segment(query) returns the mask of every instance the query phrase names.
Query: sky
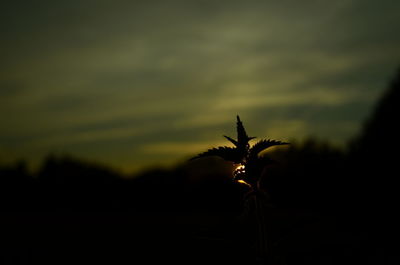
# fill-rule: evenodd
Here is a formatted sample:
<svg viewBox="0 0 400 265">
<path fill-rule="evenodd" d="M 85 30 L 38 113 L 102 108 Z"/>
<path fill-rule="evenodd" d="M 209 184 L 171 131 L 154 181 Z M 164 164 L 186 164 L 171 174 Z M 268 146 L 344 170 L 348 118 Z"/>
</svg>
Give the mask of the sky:
<svg viewBox="0 0 400 265">
<path fill-rule="evenodd" d="M 221 135 L 235 136 L 235 119 L 239 113 L 250 136 L 288 141 L 314 137 L 342 147 L 361 130 L 363 124 L 399 66 L 400 58 L 400 1 L 379 0 L 299 1 L 292 0 L 266 1 L 163 1 L 47 0 L 42 1 L 2 1 L 0 12 L 0 163 L 8 163 L 17 159 L 26 159 L 35 167 L 47 154 L 68 154 L 84 159 L 104 163 L 124 172 L 133 172 L 156 165 L 167 165 L 184 159 L 215 145 L 230 145 Z"/>
</svg>

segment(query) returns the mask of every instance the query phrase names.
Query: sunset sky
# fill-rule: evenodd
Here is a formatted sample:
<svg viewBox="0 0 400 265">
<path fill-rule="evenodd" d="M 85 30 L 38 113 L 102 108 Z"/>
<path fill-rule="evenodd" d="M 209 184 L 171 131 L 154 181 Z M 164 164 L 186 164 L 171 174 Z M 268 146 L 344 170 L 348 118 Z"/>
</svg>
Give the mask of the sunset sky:
<svg viewBox="0 0 400 265">
<path fill-rule="evenodd" d="M 241 116 L 249 135 L 282 140 L 301 139 L 311 136 L 342 146 L 359 132 L 363 121 L 369 116 L 371 109 L 385 89 L 400 64 L 400 1 L 391 0 L 303 1 L 289 0 L 271 1 L 123 1 L 48 0 L 44 1 L 5 1 L 0 8 L 0 163 L 7 163 L 23 157 L 36 166 L 49 153 L 73 155 L 85 159 L 105 163 L 129 173 L 152 165 L 162 165 L 181 160 L 215 145 L 230 144 L 221 136 L 225 134 L 235 136 L 235 121 L 237 113 Z"/>
</svg>

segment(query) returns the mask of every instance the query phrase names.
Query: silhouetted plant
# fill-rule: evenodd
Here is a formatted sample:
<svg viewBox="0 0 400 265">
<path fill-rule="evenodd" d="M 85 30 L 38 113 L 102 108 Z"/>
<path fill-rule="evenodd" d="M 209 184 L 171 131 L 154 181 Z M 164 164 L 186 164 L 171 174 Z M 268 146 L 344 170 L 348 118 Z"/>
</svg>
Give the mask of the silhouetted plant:
<svg viewBox="0 0 400 265">
<path fill-rule="evenodd" d="M 250 191 L 245 198 L 248 205 L 253 200 L 255 207 L 259 229 L 259 247 L 260 255 L 265 263 L 270 256 L 270 255 L 266 240 L 266 231 L 264 213 L 264 207 L 266 200 L 265 192 L 261 188 L 260 183 L 264 167 L 274 161 L 265 156 L 260 156 L 260 153 L 270 147 L 280 145 L 285 145 L 289 143 L 273 140 L 267 140 L 263 139 L 250 146 L 249 141 L 255 138 L 248 136 L 242 123 L 239 116 L 237 116 L 237 141 L 228 136 L 223 136 L 232 143 L 233 143 L 235 147 L 229 147 L 225 146 L 209 149 L 209 150 L 194 157 L 192 160 L 204 157 L 213 156 L 217 156 L 234 163 L 236 167 L 233 173 L 234 180 L 247 185 L 250 189 Z"/>
<path fill-rule="evenodd" d="M 252 146 L 250 146 L 249 141 L 257 137 L 249 137 L 247 134 L 239 116 L 237 116 L 237 141 L 228 136 L 223 136 L 236 146 L 234 147 L 229 147 L 225 146 L 209 149 L 209 150 L 194 157 L 192 160 L 195 159 L 210 156 L 219 156 L 225 160 L 233 162 L 237 166 L 233 173 L 234 177 L 234 180 L 245 183 L 255 190 L 259 189 L 259 184 L 264 167 L 268 164 L 272 162 L 272 160 L 266 156 L 259 156 L 260 153 L 270 147 L 280 145 L 285 145 L 289 143 L 273 140 L 267 140 L 263 139 L 259 141 Z"/>
</svg>

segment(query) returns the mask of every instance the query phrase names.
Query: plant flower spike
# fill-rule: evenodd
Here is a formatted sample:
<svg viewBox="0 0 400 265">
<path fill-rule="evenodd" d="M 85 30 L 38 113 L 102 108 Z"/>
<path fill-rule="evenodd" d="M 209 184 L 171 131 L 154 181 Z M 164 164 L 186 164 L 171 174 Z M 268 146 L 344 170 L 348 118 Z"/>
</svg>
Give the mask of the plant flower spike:
<svg viewBox="0 0 400 265">
<path fill-rule="evenodd" d="M 250 147 L 249 141 L 257 137 L 249 137 L 247 134 L 239 116 L 237 116 L 237 141 L 228 136 L 223 136 L 232 143 L 233 143 L 235 147 L 228 147 L 224 146 L 210 149 L 209 150 L 194 157 L 192 160 L 194 159 L 211 156 L 219 156 L 225 160 L 233 162 L 237 166 L 233 173 L 234 180 L 246 184 L 254 190 L 258 190 L 262 171 L 267 163 L 273 161 L 266 157 L 260 157 L 258 153 L 270 147 L 280 145 L 285 145 L 289 143 L 273 140 L 266 140 L 262 139 Z"/>
<path fill-rule="evenodd" d="M 210 149 L 209 150 L 194 157 L 194 159 L 211 156 L 219 156 L 225 160 L 233 162 L 236 166 L 235 170 L 233 172 L 233 179 L 238 182 L 247 185 L 251 190 L 245 198 L 245 201 L 248 207 L 253 202 L 258 225 L 258 251 L 261 264 L 271 264 L 272 254 L 269 248 L 269 244 L 267 240 L 267 230 L 264 209 L 266 198 L 264 191 L 261 190 L 260 183 L 262 174 L 265 166 L 274 161 L 264 156 L 259 156 L 260 152 L 273 146 L 289 144 L 284 142 L 267 139 L 269 140 L 262 139 L 250 147 L 249 141 L 255 138 L 248 136 L 242 123 L 238 115 L 237 118 L 237 140 L 227 136 L 223 136 L 236 146 L 234 147 L 228 147 L 224 146 Z"/>
</svg>

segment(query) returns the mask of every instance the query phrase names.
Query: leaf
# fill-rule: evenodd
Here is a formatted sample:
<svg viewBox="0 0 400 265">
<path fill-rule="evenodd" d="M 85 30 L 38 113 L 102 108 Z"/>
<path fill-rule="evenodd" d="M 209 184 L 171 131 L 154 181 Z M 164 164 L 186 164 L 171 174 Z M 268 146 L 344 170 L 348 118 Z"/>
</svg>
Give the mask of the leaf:
<svg viewBox="0 0 400 265">
<path fill-rule="evenodd" d="M 225 135 L 224 136 L 224 137 L 234 144 L 236 146 L 238 146 L 238 142 L 230 137 Z"/>
<path fill-rule="evenodd" d="M 242 155 L 238 151 L 236 148 L 228 147 L 224 146 L 224 147 L 213 148 L 208 150 L 207 151 L 196 156 L 190 159 L 191 160 L 211 156 L 217 156 L 223 158 L 224 160 L 231 161 L 236 163 L 240 163 L 242 159 Z"/>
<path fill-rule="evenodd" d="M 240 119 L 239 115 L 237 115 L 237 137 L 238 141 L 237 141 L 239 146 L 244 146 L 248 145 L 248 141 L 256 137 L 248 137 L 248 136 L 242 123 Z"/>
<path fill-rule="evenodd" d="M 285 145 L 289 144 L 289 143 L 273 140 L 269 140 L 261 140 L 254 144 L 249 151 L 249 158 L 252 159 L 257 158 L 258 154 L 262 151 L 270 147 L 280 145 Z"/>
</svg>

